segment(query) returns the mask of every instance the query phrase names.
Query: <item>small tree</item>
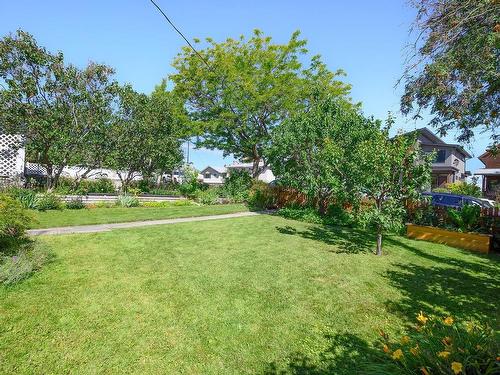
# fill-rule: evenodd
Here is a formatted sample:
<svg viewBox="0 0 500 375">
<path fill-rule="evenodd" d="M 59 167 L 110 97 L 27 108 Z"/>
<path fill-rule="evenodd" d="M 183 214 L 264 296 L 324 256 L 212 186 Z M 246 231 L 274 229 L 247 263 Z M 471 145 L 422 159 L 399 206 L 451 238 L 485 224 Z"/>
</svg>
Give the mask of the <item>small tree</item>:
<svg viewBox="0 0 500 375">
<path fill-rule="evenodd" d="M 357 156 L 358 145 L 371 138 L 380 126 L 376 121 L 364 118 L 357 108 L 346 100 L 330 96 L 325 99 L 320 96 L 309 107 L 286 120 L 273 131 L 272 142 L 267 155 L 274 173 L 281 184 L 294 188 L 306 194 L 310 200 L 316 203 L 321 213 L 325 213 L 330 199 L 334 196 L 337 201 L 355 201 L 359 196 L 360 173 L 357 168 Z"/>
<path fill-rule="evenodd" d="M 126 190 L 134 178 L 141 176 L 147 178 L 156 174 L 160 175 L 176 168 L 182 163 L 182 154 L 180 136 L 180 125 L 175 101 L 170 100 L 169 93 L 165 91 L 165 85 L 160 85 L 151 96 L 135 92 L 131 86 L 127 85 L 119 89 L 119 104 L 113 125 L 110 131 L 110 139 L 112 143 L 112 149 L 107 158 L 107 165 L 116 169 L 122 185 L 122 189 Z"/>
<path fill-rule="evenodd" d="M 361 189 L 367 199 L 370 203 L 370 207 L 361 213 L 361 218 L 365 226 L 374 228 L 376 233 L 376 254 L 381 256 L 383 233 L 401 228 L 405 211 L 405 201 L 409 199 L 416 199 L 425 186 L 430 184 L 431 163 L 432 155 L 425 155 L 420 149 L 415 137 L 406 135 L 399 135 L 393 138 L 389 138 L 389 130 L 393 120 L 389 118 L 387 127 L 375 133 L 370 139 L 363 141 L 360 145 L 360 152 L 357 166 L 358 172 L 363 175 Z"/>
</svg>

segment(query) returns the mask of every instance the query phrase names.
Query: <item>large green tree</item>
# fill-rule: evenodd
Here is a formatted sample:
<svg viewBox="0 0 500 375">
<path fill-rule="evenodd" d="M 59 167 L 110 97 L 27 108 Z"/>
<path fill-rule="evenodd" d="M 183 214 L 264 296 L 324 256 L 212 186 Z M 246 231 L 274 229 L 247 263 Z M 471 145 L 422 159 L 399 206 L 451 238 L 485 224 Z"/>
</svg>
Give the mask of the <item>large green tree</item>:
<svg viewBox="0 0 500 375">
<path fill-rule="evenodd" d="M 417 11 L 417 17 L 412 29 L 417 37 L 411 49 L 407 68 L 403 78 L 406 83 L 404 94 L 401 101 L 401 108 L 404 114 L 413 114 L 418 117 L 422 109 L 428 109 L 431 114 L 431 124 L 438 128 L 443 135 L 452 129 L 458 130 L 458 140 L 465 142 L 471 140 L 476 130 L 490 132 L 492 140 L 496 143 L 498 139 L 497 129 L 500 121 L 498 110 L 500 99 L 500 1 L 494 0 L 411 0 Z"/>
<path fill-rule="evenodd" d="M 298 190 L 308 195 L 310 201 L 316 203 L 321 213 L 325 213 L 329 202 L 334 199 L 339 203 L 349 202 L 356 203 L 360 197 L 361 175 L 358 170 L 358 145 L 372 137 L 381 126 L 378 122 L 364 117 L 358 108 L 348 101 L 333 96 L 325 98 L 315 98 L 308 108 L 298 112 L 284 121 L 273 130 L 272 137 L 272 144 L 267 154 L 273 171 L 280 183 Z"/>
<path fill-rule="evenodd" d="M 65 166 L 79 164 L 89 165 L 96 168 L 102 160 L 102 153 L 89 151 L 108 146 L 104 141 L 110 121 L 111 106 L 114 96 L 116 84 L 112 79 L 113 70 L 105 65 L 91 63 L 83 69 L 65 64 L 62 53 L 53 54 L 37 44 L 33 36 L 20 30 L 14 35 L 8 35 L 0 41 L 0 123 L 5 131 L 23 134 L 29 160 L 43 165 L 47 171 L 47 184 L 49 188 L 55 186 Z"/>
<path fill-rule="evenodd" d="M 269 146 L 271 130 L 278 124 L 299 108 L 306 106 L 313 92 L 319 87 L 326 93 L 342 96 L 348 95 L 350 87 L 337 79 L 342 72 L 330 72 L 317 56 L 312 58 L 308 67 L 303 67 L 301 62 L 306 56 L 306 41 L 299 39 L 299 32 L 294 32 L 287 44 L 277 44 L 259 30 L 255 30 L 251 38 L 228 39 L 219 44 L 208 37 L 206 41 L 208 45 L 197 53 L 187 47 L 178 55 L 173 64 L 177 71 L 171 77 L 175 84 L 175 91 L 183 98 L 200 136 L 198 146 L 221 149 L 225 155 L 231 154 L 238 159 L 253 161 L 253 177 L 257 177 L 261 169 L 258 165 L 267 164 L 265 149 Z"/>
</svg>

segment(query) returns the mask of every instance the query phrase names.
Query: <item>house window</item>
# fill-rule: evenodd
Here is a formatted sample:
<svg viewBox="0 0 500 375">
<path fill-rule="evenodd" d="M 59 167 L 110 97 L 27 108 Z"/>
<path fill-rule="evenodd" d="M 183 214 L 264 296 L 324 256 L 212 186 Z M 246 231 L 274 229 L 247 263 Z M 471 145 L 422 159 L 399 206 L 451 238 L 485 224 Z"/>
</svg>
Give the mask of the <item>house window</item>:
<svg viewBox="0 0 500 375">
<path fill-rule="evenodd" d="M 437 150 L 435 161 L 437 163 L 444 163 L 446 159 L 446 150 Z"/>
<path fill-rule="evenodd" d="M 205 173 L 205 177 L 206 179 L 210 179 L 211 178 L 211 174 L 209 173 Z"/>
</svg>

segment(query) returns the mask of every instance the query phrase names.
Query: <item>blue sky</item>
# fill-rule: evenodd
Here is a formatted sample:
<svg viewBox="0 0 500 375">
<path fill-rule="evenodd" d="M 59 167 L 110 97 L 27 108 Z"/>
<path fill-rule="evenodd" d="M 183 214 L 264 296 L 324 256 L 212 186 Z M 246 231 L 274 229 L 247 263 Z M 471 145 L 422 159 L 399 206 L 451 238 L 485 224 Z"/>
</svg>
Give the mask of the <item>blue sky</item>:
<svg viewBox="0 0 500 375">
<path fill-rule="evenodd" d="M 384 120 L 389 110 L 397 116 L 396 128 L 408 130 L 427 125 L 425 120 L 416 121 L 404 119 L 398 113 L 401 87 L 394 87 L 403 70 L 404 48 L 409 41 L 408 28 L 414 17 L 414 10 L 408 7 L 406 0 L 333 0 L 299 1 L 295 0 L 211 1 L 191 0 L 179 1 L 157 0 L 167 14 L 188 38 L 209 36 L 217 40 L 249 34 L 257 27 L 272 36 L 276 42 L 286 42 L 293 31 L 299 29 L 306 40 L 311 54 L 320 54 L 331 70 L 342 69 L 347 73 L 346 81 L 352 84 L 352 98 L 363 103 L 364 113 Z M 89 61 L 105 63 L 115 68 L 118 81 L 131 83 L 138 91 L 147 93 L 174 69 L 169 65 L 184 43 L 160 15 L 148 0 L 108 0 L 64 1 L 2 0 L 0 4 L 0 36 L 21 28 L 33 34 L 41 44 L 54 51 L 61 50 L 68 62 L 83 66 Z M 207 150 L 191 150 L 191 160 L 200 169 L 207 165 L 221 166 L 232 159 L 223 160 L 220 152 Z M 480 155 L 489 143 L 487 135 L 478 135 L 468 150 L 475 156 Z M 471 172 L 483 165 L 475 158 L 467 162 Z M 445 141 L 454 142 L 454 134 L 449 134 Z"/>
</svg>

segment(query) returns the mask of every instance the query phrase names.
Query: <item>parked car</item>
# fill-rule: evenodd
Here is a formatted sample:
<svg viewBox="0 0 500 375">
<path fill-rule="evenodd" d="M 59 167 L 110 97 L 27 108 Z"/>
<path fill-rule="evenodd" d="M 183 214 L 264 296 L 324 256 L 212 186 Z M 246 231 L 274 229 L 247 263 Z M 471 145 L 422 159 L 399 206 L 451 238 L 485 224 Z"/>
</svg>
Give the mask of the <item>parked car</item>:
<svg viewBox="0 0 500 375">
<path fill-rule="evenodd" d="M 478 206 L 482 208 L 489 208 L 493 207 L 490 202 L 474 197 L 470 196 L 453 194 L 449 193 L 444 193 L 426 192 L 421 195 L 431 198 L 431 204 L 435 206 L 440 206 L 459 209 L 466 205 L 474 205 Z"/>
</svg>

